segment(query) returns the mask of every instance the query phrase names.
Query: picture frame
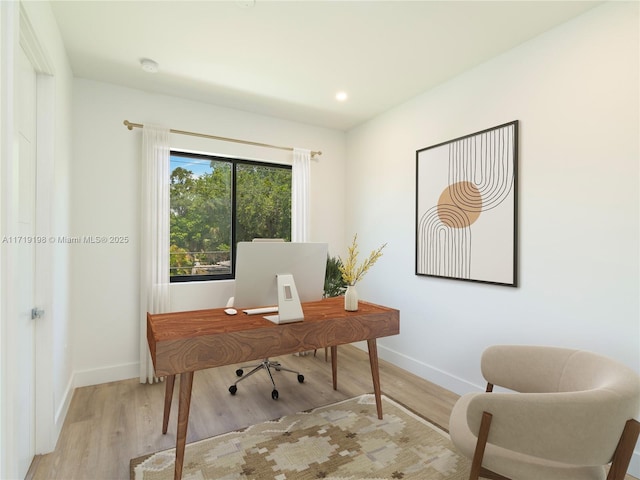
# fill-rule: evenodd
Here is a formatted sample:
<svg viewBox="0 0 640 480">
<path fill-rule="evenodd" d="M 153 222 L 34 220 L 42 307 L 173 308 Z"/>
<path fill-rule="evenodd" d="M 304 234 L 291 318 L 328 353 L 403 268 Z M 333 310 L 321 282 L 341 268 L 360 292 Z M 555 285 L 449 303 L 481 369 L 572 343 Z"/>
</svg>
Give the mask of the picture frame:
<svg viewBox="0 0 640 480">
<path fill-rule="evenodd" d="M 517 287 L 518 152 L 518 128 L 520 123 L 516 120 L 415 151 L 416 152 L 416 232 L 415 275 L 444 278 Z"/>
</svg>

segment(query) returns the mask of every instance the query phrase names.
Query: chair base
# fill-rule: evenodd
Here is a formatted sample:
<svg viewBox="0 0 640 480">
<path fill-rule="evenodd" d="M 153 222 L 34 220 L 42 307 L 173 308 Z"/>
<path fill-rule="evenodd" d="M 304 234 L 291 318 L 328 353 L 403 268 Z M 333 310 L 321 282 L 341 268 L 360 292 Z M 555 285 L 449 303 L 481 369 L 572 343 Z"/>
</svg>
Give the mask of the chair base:
<svg viewBox="0 0 640 480">
<path fill-rule="evenodd" d="M 267 371 L 273 387 L 271 394 L 273 400 L 276 400 L 280 397 L 272 374 L 271 369 L 278 371 L 284 371 L 296 374 L 299 383 L 304 383 L 304 376 L 300 373 L 296 371 L 283 367 L 280 362 L 275 361 L 271 361 L 267 358 L 257 365 L 243 366 L 236 370 L 236 375 L 241 378 L 229 387 L 229 392 L 234 396 L 237 392 L 237 384 L 257 372 L 263 369 Z M 250 372 L 245 375 L 243 369 L 252 368 Z"/>
</svg>

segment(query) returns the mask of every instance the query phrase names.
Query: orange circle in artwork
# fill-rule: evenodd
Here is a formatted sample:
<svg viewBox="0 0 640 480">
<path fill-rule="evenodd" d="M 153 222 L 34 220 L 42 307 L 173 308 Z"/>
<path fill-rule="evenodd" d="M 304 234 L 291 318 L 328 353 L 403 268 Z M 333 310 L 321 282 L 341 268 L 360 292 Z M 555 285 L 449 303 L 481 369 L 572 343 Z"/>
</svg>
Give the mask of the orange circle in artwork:
<svg viewBox="0 0 640 480">
<path fill-rule="evenodd" d="M 467 227 L 474 223 L 480 215 L 482 204 L 482 197 L 477 187 L 471 182 L 463 181 L 448 186 L 442 192 L 438 201 L 438 215 L 441 221 L 446 225 L 452 228 L 462 228 Z M 451 195 L 452 190 L 456 192 L 454 196 Z"/>
</svg>

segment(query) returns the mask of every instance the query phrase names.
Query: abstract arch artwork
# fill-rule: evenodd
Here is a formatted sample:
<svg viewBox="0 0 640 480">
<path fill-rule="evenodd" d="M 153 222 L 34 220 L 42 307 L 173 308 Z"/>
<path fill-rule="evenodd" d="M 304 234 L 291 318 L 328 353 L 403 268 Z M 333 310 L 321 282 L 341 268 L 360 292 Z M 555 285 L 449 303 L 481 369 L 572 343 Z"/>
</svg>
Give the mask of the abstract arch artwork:
<svg viewBox="0 0 640 480">
<path fill-rule="evenodd" d="M 416 151 L 416 274 L 513 286 L 517 286 L 517 154 L 518 120 Z"/>
</svg>

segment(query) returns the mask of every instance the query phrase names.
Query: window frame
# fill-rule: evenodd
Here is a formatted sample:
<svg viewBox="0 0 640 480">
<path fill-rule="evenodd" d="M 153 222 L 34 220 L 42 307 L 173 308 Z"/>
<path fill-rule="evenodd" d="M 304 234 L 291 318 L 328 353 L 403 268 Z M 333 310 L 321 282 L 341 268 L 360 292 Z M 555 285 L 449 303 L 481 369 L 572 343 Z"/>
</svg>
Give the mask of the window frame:
<svg viewBox="0 0 640 480">
<path fill-rule="evenodd" d="M 170 283 L 180 283 L 191 282 L 212 281 L 235 280 L 237 240 L 236 238 L 237 208 L 237 171 L 238 165 L 250 165 L 274 168 L 279 168 L 292 171 L 292 165 L 258 160 L 252 160 L 244 158 L 227 156 L 216 154 L 199 153 L 175 149 L 170 149 L 169 156 L 178 156 L 210 161 L 219 161 L 231 163 L 231 242 L 230 246 L 231 272 L 227 274 L 183 275 L 177 276 L 169 276 Z M 171 173 L 171 169 L 168 173 L 170 178 Z"/>
</svg>

